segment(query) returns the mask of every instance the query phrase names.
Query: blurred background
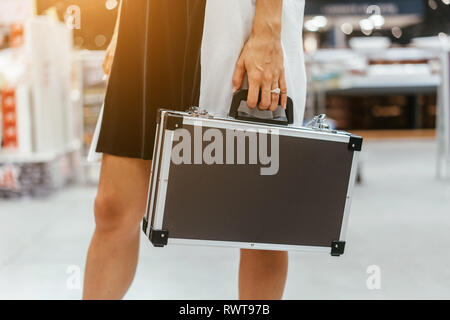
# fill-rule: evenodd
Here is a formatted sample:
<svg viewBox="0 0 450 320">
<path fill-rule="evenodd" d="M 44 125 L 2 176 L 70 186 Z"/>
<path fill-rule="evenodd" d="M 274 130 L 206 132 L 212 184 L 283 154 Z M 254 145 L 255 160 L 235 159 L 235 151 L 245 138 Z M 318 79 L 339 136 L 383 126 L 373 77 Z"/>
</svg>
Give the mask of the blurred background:
<svg viewBox="0 0 450 320">
<path fill-rule="evenodd" d="M 326 112 L 330 126 L 362 135 L 365 139 L 351 214 L 346 255 L 338 259 L 309 253 L 292 253 L 289 277 L 285 297 L 289 299 L 389 299 L 450 298 L 450 232 L 450 187 L 448 167 L 450 160 L 450 0 L 306 0 L 303 35 L 308 77 L 306 120 Z M 105 94 L 102 61 L 114 29 L 119 0 L 0 0 L 0 299 L 80 299 L 85 255 L 94 226 L 93 205 L 100 168 L 98 163 L 89 163 L 85 160 Z M 201 248 L 171 248 L 156 250 L 143 238 L 138 276 L 126 298 L 236 299 L 238 250 Z"/>
</svg>

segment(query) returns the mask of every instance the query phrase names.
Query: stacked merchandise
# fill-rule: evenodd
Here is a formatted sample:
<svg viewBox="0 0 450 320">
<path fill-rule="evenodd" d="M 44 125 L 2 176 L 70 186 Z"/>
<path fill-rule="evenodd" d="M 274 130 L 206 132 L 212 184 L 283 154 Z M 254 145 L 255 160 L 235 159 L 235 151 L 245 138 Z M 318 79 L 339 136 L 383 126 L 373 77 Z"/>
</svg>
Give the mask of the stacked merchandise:
<svg viewBox="0 0 450 320">
<path fill-rule="evenodd" d="M 0 198 L 15 198 L 27 196 L 36 197 L 47 196 L 53 193 L 75 179 L 73 168 L 77 166 L 78 160 L 76 153 L 70 153 L 51 158 L 31 159 L 27 161 L 23 159 L 11 159 L 11 162 L 3 158 L 0 164 Z"/>
<path fill-rule="evenodd" d="M 70 31 L 62 24 L 45 17 L 36 17 L 29 20 L 25 25 L 15 24 L 10 28 L 9 48 L 0 51 L 0 78 L 4 80 L 0 83 L 1 104 L 0 108 L 2 116 L 0 131 L 1 140 L 0 157 L 0 198 L 42 195 L 48 195 L 77 177 L 79 140 L 74 120 L 77 116 L 77 112 L 70 100 L 70 87 L 72 48 L 72 36 Z"/>
<path fill-rule="evenodd" d="M 3 142 L 2 144 L 3 148 L 18 148 L 18 143 L 17 120 L 17 116 L 16 99 L 15 90 L 11 89 L 4 89 L 2 93 L 1 100 L 2 112 Z"/>
<path fill-rule="evenodd" d="M 102 63 L 105 56 L 105 51 L 86 51 L 78 52 L 77 62 L 78 68 L 78 83 L 77 87 L 80 88 L 79 103 L 83 112 L 82 119 L 83 135 L 82 148 L 83 158 L 86 159 L 89 151 L 94 134 L 97 122 L 103 103 L 106 91 L 106 83 L 104 80 L 104 73 L 102 67 Z M 83 167 L 83 172 L 84 182 L 89 183 L 97 183 L 100 171 L 100 167 L 98 163 L 89 163 L 84 160 Z"/>
<path fill-rule="evenodd" d="M 322 49 L 309 56 L 307 61 L 311 79 L 309 94 L 315 98 L 314 102 L 316 109 L 315 114 L 324 113 L 335 120 L 338 128 L 346 130 L 355 129 L 402 129 L 433 128 L 435 124 L 436 104 L 436 87 L 439 83 L 439 76 L 433 67 L 438 57 L 433 51 L 414 48 L 387 48 L 390 43 L 383 38 L 372 37 L 363 39 L 353 38 L 351 42 L 352 49 Z"/>
</svg>

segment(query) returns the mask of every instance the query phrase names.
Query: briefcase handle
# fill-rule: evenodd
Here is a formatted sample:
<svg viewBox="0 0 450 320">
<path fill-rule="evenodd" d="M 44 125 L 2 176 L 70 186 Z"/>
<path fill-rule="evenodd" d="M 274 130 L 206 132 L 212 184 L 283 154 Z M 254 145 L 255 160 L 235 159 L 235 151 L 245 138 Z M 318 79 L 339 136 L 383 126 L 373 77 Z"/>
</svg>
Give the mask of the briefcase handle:
<svg viewBox="0 0 450 320">
<path fill-rule="evenodd" d="M 240 105 L 242 101 L 247 101 L 248 90 L 239 90 L 234 94 L 229 112 L 229 116 L 235 119 L 254 122 L 271 124 L 284 125 L 293 124 L 294 120 L 293 102 L 291 98 L 287 96 L 286 113 L 286 120 L 266 119 L 255 118 L 257 117 L 245 116 L 239 115 L 238 110 Z M 261 94 L 258 99 L 258 104 L 261 99 Z M 279 104 L 281 108 L 281 96 L 280 98 Z"/>
</svg>

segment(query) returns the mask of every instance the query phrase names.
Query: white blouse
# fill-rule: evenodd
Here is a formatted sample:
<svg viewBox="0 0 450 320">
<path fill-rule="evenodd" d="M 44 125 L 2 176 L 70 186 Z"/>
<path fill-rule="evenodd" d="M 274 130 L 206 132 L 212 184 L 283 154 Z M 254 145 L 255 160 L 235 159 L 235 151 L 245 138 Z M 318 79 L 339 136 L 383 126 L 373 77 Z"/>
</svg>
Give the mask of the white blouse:
<svg viewBox="0 0 450 320">
<path fill-rule="evenodd" d="M 223 117 L 227 115 L 232 98 L 232 81 L 235 65 L 240 55 L 241 51 L 251 32 L 255 10 L 256 0 L 207 0 L 201 58 L 201 71 L 200 107 L 217 116 Z M 302 124 L 305 107 L 306 95 L 306 77 L 303 50 L 302 31 L 305 0 L 283 0 L 282 34 L 282 45 L 284 52 L 285 73 L 287 84 L 288 96 L 292 98 L 294 105 L 294 127 Z M 252 114 L 258 117 L 258 111 L 254 110 Z"/>
</svg>

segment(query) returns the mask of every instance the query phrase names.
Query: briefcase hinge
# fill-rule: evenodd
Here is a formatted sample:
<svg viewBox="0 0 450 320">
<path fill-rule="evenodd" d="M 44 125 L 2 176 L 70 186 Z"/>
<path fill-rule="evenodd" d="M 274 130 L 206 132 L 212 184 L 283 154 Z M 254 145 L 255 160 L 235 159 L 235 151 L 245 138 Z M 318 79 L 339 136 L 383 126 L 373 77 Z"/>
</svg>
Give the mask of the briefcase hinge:
<svg viewBox="0 0 450 320">
<path fill-rule="evenodd" d="M 334 256 L 339 256 L 343 254 L 344 254 L 345 246 L 345 241 L 340 241 L 334 240 L 336 241 L 332 241 L 331 248 L 331 255 Z"/>
</svg>

